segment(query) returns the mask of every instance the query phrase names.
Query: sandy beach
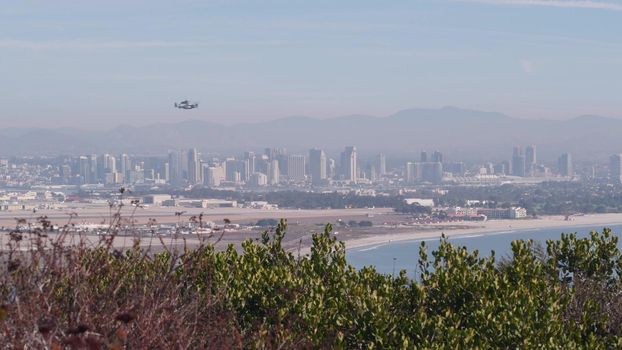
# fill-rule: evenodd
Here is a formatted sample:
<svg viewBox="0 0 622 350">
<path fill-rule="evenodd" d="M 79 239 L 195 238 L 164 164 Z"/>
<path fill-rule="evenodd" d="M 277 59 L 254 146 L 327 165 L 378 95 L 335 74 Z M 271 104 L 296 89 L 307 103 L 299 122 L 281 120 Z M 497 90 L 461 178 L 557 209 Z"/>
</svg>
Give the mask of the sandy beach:
<svg viewBox="0 0 622 350">
<path fill-rule="evenodd" d="M 494 220 L 483 222 L 465 222 L 460 224 L 465 228 L 449 229 L 442 224 L 439 224 L 437 229 L 418 230 L 413 227 L 409 232 L 390 233 L 361 237 L 349 237 L 343 240 L 346 244 L 346 249 L 353 249 L 401 241 L 407 241 L 423 239 L 440 238 L 443 233 L 447 237 L 452 237 L 479 234 L 487 234 L 535 229 L 554 228 L 559 228 L 560 234 L 563 232 L 573 232 L 573 228 L 580 227 L 588 227 L 595 230 L 600 230 L 605 227 L 618 224 L 622 224 L 622 213 L 616 213 L 614 214 L 592 214 L 572 217 L 567 221 L 564 216 L 545 216 L 534 219 L 512 220 Z"/>
</svg>

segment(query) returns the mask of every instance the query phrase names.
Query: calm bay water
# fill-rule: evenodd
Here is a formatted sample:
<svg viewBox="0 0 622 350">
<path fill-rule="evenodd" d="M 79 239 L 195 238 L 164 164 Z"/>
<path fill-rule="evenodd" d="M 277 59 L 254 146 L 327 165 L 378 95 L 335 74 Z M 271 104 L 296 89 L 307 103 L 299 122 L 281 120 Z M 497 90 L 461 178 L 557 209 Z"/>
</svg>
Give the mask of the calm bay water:
<svg viewBox="0 0 622 350">
<path fill-rule="evenodd" d="M 376 246 L 356 248 L 347 251 L 347 262 L 358 268 L 366 266 L 375 266 L 379 272 L 387 274 L 396 273 L 402 269 L 407 270 L 409 276 L 413 277 L 417 267 L 419 248 L 422 241 L 426 242 L 428 256 L 432 259 L 431 252 L 439 246 L 439 238 L 416 240 L 390 243 Z M 579 237 L 587 237 L 592 230 L 601 231 L 603 227 L 593 226 L 575 227 L 568 229 L 552 228 L 527 230 L 505 231 L 496 233 L 478 234 L 449 238 L 449 242 L 458 246 L 464 246 L 471 250 L 478 250 L 481 256 L 489 256 L 494 249 L 497 259 L 511 254 L 511 242 L 515 240 L 526 240 L 530 239 L 541 242 L 544 247 L 547 239 L 559 239 L 562 232 L 576 232 Z M 609 225 L 613 232 L 622 238 L 622 225 Z M 619 248 L 622 249 L 622 243 L 619 241 Z"/>
</svg>

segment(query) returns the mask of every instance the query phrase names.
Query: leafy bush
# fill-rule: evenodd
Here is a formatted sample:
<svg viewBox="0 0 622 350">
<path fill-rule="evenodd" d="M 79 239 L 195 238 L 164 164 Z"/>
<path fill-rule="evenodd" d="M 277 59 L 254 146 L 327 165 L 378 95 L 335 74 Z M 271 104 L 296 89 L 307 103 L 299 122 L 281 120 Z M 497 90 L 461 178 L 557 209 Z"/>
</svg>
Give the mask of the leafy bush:
<svg viewBox="0 0 622 350">
<path fill-rule="evenodd" d="M 240 252 L 232 247 L 219 252 L 208 242 L 195 249 L 166 249 L 162 252 L 149 251 L 136 244 L 123 252 L 113 249 L 114 231 L 93 248 L 68 228 L 59 234 L 48 233 L 47 227 L 26 232 L 14 231 L 9 235 L 9 249 L 0 253 L 3 264 L 0 280 L 0 331 L 5 343 L 14 348 L 296 348 L 619 348 L 622 310 L 620 279 L 622 261 L 616 238 L 608 229 L 581 240 L 574 235 L 562 235 L 560 241 L 548 241 L 546 251 L 540 250 L 530 241 L 513 241 L 511 256 L 500 264 L 493 256 L 485 257 L 442 240 L 438 249 L 429 253 L 423 242 L 419 251 L 418 280 L 410 280 L 404 270 L 395 277 L 378 273 L 371 266 L 358 270 L 347 264 L 344 243 L 337 241 L 328 224 L 323 232 L 314 235 L 310 254 L 299 257 L 283 248 L 282 242 L 287 230 L 286 221 L 280 221 L 272 233 L 265 231 L 259 239 L 245 241 Z"/>
</svg>

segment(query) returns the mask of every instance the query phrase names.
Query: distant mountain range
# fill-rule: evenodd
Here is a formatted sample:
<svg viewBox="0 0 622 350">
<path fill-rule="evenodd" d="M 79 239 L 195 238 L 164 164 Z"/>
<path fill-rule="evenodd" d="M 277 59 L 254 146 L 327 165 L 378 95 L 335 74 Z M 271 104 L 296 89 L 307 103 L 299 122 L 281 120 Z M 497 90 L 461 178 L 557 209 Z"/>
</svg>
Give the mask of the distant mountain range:
<svg viewBox="0 0 622 350">
<path fill-rule="evenodd" d="M 386 117 L 356 115 L 327 119 L 318 119 L 307 117 L 291 117 L 258 123 L 243 123 L 230 126 L 199 120 L 191 120 L 175 123 L 160 123 L 139 127 L 124 125 L 106 131 L 89 131 L 67 128 L 52 129 L 34 128 L 9 128 L 0 130 L 0 155 L 13 155 L 108 153 L 163 154 L 169 150 L 195 147 L 204 152 L 240 152 L 246 150 L 260 150 L 266 147 L 285 147 L 294 152 L 303 152 L 312 147 L 320 147 L 334 153 L 347 145 L 356 145 L 362 153 L 380 151 L 413 157 L 421 150 L 441 150 L 453 158 L 467 159 L 508 158 L 513 145 L 537 144 L 539 155 L 553 159 L 563 152 L 571 152 L 577 158 L 597 157 L 603 158 L 612 153 L 622 152 L 622 119 L 594 116 L 582 116 L 567 120 L 531 120 L 512 118 L 503 114 L 447 107 L 439 109 L 407 109 Z"/>
</svg>

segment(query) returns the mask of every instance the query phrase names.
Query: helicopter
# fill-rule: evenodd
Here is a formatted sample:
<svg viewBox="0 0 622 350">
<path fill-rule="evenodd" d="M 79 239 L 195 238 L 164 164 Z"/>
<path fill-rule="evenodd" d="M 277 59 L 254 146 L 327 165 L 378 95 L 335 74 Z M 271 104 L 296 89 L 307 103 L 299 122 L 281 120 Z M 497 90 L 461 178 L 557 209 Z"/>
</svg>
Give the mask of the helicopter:
<svg viewBox="0 0 622 350">
<path fill-rule="evenodd" d="M 175 107 L 181 109 L 191 109 L 198 108 L 198 103 L 196 102 L 193 103 L 187 100 L 185 100 L 174 104 Z"/>
</svg>

